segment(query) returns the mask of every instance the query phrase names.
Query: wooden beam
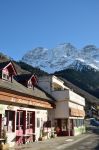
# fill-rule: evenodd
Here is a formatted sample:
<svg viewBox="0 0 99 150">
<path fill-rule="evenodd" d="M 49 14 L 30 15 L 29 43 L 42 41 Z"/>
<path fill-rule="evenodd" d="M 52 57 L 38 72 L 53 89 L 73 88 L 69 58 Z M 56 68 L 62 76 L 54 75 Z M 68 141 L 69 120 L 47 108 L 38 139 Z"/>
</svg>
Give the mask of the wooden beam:
<svg viewBox="0 0 99 150">
<path fill-rule="evenodd" d="M 30 98 L 23 96 L 18 95 L 10 93 L 5 93 L 7 92 L 0 91 L 0 100 L 6 102 L 11 102 L 16 103 L 29 105 L 34 106 L 45 108 L 53 108 L 51 103 L 45 101 L 39 100 L 35 98 Z"/>
</svg>

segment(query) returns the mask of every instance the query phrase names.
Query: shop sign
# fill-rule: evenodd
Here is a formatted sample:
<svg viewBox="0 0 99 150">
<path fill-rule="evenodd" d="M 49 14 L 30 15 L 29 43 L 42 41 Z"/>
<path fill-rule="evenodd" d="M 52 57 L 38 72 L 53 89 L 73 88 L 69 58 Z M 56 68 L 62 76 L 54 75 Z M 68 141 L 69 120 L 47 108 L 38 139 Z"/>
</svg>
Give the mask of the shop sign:
<svg viewBox="0 0 99 150">
<path fill-rule="evenodd" d="M 10 105 L 8 105 L 7 108 L 9 110 L 14 110 L 14 106 Z"/>
</svg>

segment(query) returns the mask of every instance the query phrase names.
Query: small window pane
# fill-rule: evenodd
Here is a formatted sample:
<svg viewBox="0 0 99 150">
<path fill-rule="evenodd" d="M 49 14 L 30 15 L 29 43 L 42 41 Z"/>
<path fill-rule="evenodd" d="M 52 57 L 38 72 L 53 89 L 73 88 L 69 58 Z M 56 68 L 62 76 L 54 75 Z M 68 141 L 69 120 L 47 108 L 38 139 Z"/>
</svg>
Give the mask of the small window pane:
<svg viewBox="0 0 99 150">
<path fill-rule="evenodd" d="M 20 112 L 20 125 L 23 125 L 23 112 Z"/>
<path fill-rule="evenodd" d="M 40 126 L 40 118 L 37 118 L 37 128 L 41 127 Z"/>
<path fill-rule="evenodd" d="M 30 114 L 30 124 L 32 124 L 32 111 Z"/>
</svg>

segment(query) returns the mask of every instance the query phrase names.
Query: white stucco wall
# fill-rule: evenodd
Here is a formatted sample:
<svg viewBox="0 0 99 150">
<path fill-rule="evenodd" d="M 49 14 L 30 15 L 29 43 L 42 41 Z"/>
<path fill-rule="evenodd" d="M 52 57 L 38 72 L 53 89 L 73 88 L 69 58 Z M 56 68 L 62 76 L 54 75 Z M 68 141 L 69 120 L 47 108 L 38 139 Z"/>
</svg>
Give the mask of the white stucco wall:
<svg viewBox="0 0 99 150">
<path fill-rule="evenodd" d="M 81 96 L 77 94 L 68 88 L 69 87 L 64 86 L 64 82 L 56 77 L 57 76 L 51 76 L 53 77 L 49 76 L 45 76 L 40 78 L 39 77 L 39 81 L 38 83 L 40 87 L 41 87 L 50 94 L 57 100 L 59 101 L 60 100 L 68 100 L 81 105 L 84 106 L 85 106 L 85 98 L 84 98 Z M 61 86 L 63 90 L 57 91 L 53 91 L 52 88 L 52 83 L 55 83 Z"/>
<path fill-rule="evenodd" d="M 86 129 L 84 125 L 79 127 L 74 127 L 74 136 L 76 136 L 82 134 L 86 132 Z"/>
<path fill-rule="evenodd" d="M 69 100 L 71 101 L 79 104 L 85 106 L 85 98 L 84 98 L 81 96 L 77 94 L 70 90 L 69 91 Z"/>
<path fill-rule="evenodd" d="M 80 105 L 85 106 L 85 99 L 79 95 L 70 90 L 65 90 L 63 91 L 54 91 L 52 92 L 52 96 L 57 100 L 59 101 L 64 100 L 70 101 Z"/>
<path fill-rule="evenodd" d="M 55 114 L 55 118 L 65 118 L 69 117 L 69 111 L 68 102 L 66 101 L 57 101 L 56 104 Z"/>
<path fill-rule="evenodd" d="M 48 117 L 48 113 L 47 110 L 36 110 L 35 113 L 35 129 L 36 137 L 36 141 L 38 141 L 38 139 L 40 136 L 40 130 L 43 126 L 43 123 L 47 121 Z M 41 119 L 40 120 L 40 127 L 37 128 L 37 118 Z"/>
<path fill-rule="evenodd" d="M 54 127 L 55 119 L 55 109 L 49 109 L 48 112 L 48 120 L 52 121 L 51 122 L 51 127 Z"/>
</svg>

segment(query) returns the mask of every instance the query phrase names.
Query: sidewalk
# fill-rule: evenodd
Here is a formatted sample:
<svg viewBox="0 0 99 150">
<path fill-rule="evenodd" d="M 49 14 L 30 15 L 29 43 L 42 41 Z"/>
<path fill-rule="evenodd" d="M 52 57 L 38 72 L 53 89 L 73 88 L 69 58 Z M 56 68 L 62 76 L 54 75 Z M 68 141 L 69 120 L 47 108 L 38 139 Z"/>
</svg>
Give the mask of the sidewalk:
<svg viewBox="0 0 99 150">
<path fill-rule="evenodd" d="M 22 149 L 27 150 L 63 150 L 68 147 L 78 142 L 91 136 L 91 134 L 81 134 L 83 135 L 79 135 L 75 137 L 71 136 L 72 137 L 66 136 L 68 137 L 64 136 L 66 137 L 58 137 L 43 141 L 40 141 L 27 144 L 18 146 L 13 147 L 15 148 L 10 148 L 10 150 L 24 150 Z"/>
</svg>

